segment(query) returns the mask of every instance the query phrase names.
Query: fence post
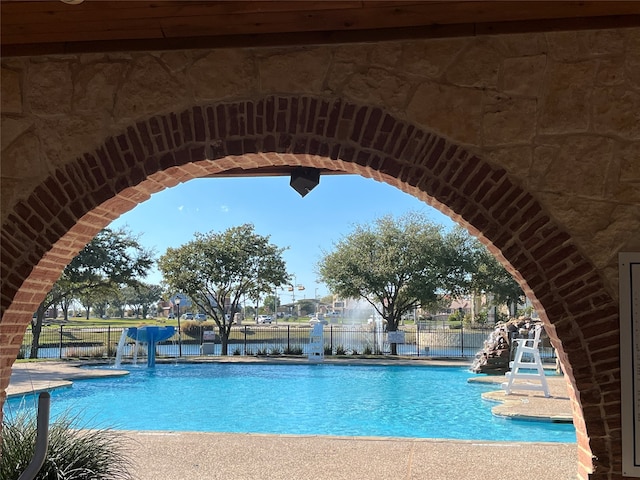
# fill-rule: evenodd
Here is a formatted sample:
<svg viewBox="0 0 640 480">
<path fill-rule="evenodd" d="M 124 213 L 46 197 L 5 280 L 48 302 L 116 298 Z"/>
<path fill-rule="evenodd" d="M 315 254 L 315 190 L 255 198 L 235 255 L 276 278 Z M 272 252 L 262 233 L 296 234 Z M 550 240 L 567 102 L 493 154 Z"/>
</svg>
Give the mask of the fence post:
<svg viewBox="0 0 640 480">
<path fill-rule="evenodd" d="M 290 341 L 290 325 L 287 325 L 287 351 L 290 352 L 291 352 Z"/>
<path fill-rule="evenodd" d="M 62 359 L 62 351 L 63 333 L 63 326 L 61 323 L 60 327 L 59 342 L 59 359 Z"/>
<path fill-rule="evenodd" d="M 420 333 L 419 324 L 415 324 L 416 333 L 416 339 L 417 355 L 419 358 L 420 354 L 420 343 L 419 341 L 420 337 Z"/>
<path fill-rule="evenodd" d="M 461 342 L 462 352 L 461 356 L 464 357 L 464 327 L 462 322 L 461 325 Z"/>
<path fill-rule="evenodd" d="M 111 334 L 110 325 L 108 325 L 107 336 L 107 357 L 110 357 L 110 352 L 111 338 Z"/>
<path fill-rule="evenodd" d="M 333 325 L 330 325 L 330 342 L 331 354 L 333 354 Z"/>
<path fill-rule="evenodd" d="M 247 353 L 247 327 L 248 326 L 244 325 L 244 354 L 246 357 Z"/>
</svg>

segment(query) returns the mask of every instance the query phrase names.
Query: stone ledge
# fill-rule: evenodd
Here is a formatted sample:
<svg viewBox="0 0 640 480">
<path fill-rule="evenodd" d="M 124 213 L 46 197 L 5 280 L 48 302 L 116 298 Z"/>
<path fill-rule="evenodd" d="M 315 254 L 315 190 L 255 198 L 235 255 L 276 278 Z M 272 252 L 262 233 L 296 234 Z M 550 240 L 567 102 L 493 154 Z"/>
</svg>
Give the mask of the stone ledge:
<svg viewBox="0 0 640 480">
<path fill-rule="evenodd" d="M 560 423 L 573 423 L 573 418 L 570 399 L 567 393 L 567 386 L 563 376 L 547 376 L 547 381 L 551 395 L 547 399 L 542 392 L 530 391 L 521 391 L 507 395 L 503 389 L 482 394 L 482 399 L 498 402 L 500 404 L 491 408 L 494 415 L 513 419 L 545 421 Z M 486 376 L 469 379 L 469 383 L 482 383 L 500 385 L 505 380 L 505 376 Z"/>
</svg>

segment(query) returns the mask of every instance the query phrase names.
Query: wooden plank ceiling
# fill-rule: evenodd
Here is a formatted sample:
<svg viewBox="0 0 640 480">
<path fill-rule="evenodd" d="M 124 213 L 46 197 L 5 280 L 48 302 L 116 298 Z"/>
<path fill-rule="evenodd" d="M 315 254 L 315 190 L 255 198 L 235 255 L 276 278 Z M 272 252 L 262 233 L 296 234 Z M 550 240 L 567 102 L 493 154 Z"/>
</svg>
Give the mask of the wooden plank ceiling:
<svg viewBox="0 0 640 480">
<path fill-rule="evenodd" d="M 208 48 L 242 46 L 314 44 L 445 36 L 459 36 L 533 31 L 640 26 L 640 1 L 598 1 L 594 2 L 540 1 L 487 2 L 481 1 L 218 1 L 129 1 L 69 0 L 33 1 L 2 0 L 0 7 L 2 56 L 130 50 L 158 50 L 182 48 Z"/>
</svg>

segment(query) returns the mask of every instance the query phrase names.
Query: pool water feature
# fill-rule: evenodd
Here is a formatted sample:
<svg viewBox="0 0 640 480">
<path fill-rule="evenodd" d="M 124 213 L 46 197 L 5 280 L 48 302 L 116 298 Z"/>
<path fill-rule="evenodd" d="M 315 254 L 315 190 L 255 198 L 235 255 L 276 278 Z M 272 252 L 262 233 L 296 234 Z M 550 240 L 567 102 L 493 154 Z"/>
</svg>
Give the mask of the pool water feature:
<svg viewBox="0 0 640 480">
<path fill-rule="evenodd" d="M 115 368 L 120 368 L 126 337 L 135 340 L 135 350 L 137 354 L 137 344 L 142 343 L 147 345 L 147 367 L 155 367 L 156 349 L 158 343 L 172 337 L 175 333 L 175 327 L 171 326 L 162 327 L 154 326 L 144 326 L 142 327 L 131 327 L 123 330 L 117 349 L 115 364 Z"/>
<path fill-rule="evenodd" d="M 81 416 L 87 426 L 108 427 L 126 430 L 191 431 L 281 434 L 431 438 L 498 441 L 576 442 L 573 424 L 508 420 L 493 416 L 491 410 L 493 403 L 481 400 L 481 393 L 498 387 L 467 383 L 468 378 L 476 375 L 463 368 L 426 366 L 382 366 L 303 364 L 299 365 L 216 363 L 212 364 L 162 364 L 153 369 L 144 367 L 132 368 L 127 376 L 75 381 L 72 387 L 52 391 L 51 416 L 70 411 Z M 10 415 L 26 405 L 32 407 L 36 397 L 8 399 L 4 412 Z"/>
</svg>

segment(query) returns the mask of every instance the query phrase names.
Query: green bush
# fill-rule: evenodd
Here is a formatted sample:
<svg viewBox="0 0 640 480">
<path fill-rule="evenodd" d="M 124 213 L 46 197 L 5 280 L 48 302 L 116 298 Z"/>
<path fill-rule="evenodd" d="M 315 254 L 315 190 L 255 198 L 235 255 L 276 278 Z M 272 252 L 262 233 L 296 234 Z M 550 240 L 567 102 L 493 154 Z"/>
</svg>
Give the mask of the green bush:
<svg viewBox="0 0 640 480">
<path fill-rule="evenodd" d="M 363 354 L 366 355 L 372 355 L 373 353 L 372 347 L 371 346 L 367 344 L 364 349 Z"/>
<path fill-rule="evenodd" d="M 45 462 L 35 480 L 46 480 L 70 479 L 77 480 L 132 480 L 133 476 L 130 472 L 132 462 L 126 457 L 123 437 L 108 429 L 87 429 L 79 424 L 77 417 L 66 414 L 57 418 L 49 427 L 49 443 Z M 36 427 L 37 423 L 35 414 L 20 413 L 15 415 L 5 415 L 2 426 L 2 454 L 0 458 L 0 478 L 7 480 L 17 480 L 29 464 L 34 453 L 37 433 Z"/>
<path fill-rule="evenodd" d="M 325 345 L 324 348 L 324 354 L 327 355 L 332 355 L 332 347 L 329 345 Z"/>
<path fill-rule="evenodd" d="M 108 355 L 108 351 L 107 347 L 103 346 L 98 347 L 82 348 L 78 347 L 74 348 L 68 348 L 67 351 L 66 356 L 72 358 L 79 358 L 83 357 L 90 358 L 102 358 Z"/>
<path fill-rule="evenodd" d="M 216 325 L 212 322 L 204 321 L 206 322 L 192 321 L 182 321 L 180 328 L 182 334 L 199 340 L 201 337 L 203 331 L 213 331 Z"/>
<path fill-rule="evenodd" d="M 302 355 L 303 351 L 302 347 L 291 347 L 289 346 L 284 349 L 283 353 L 286 355 Z"/>
<path fill-rule="evenodd" d="M 346 350 L 343 345 L 340 345 L 336 346 L 336 355 L 346 355 Z"/>
</svg>

